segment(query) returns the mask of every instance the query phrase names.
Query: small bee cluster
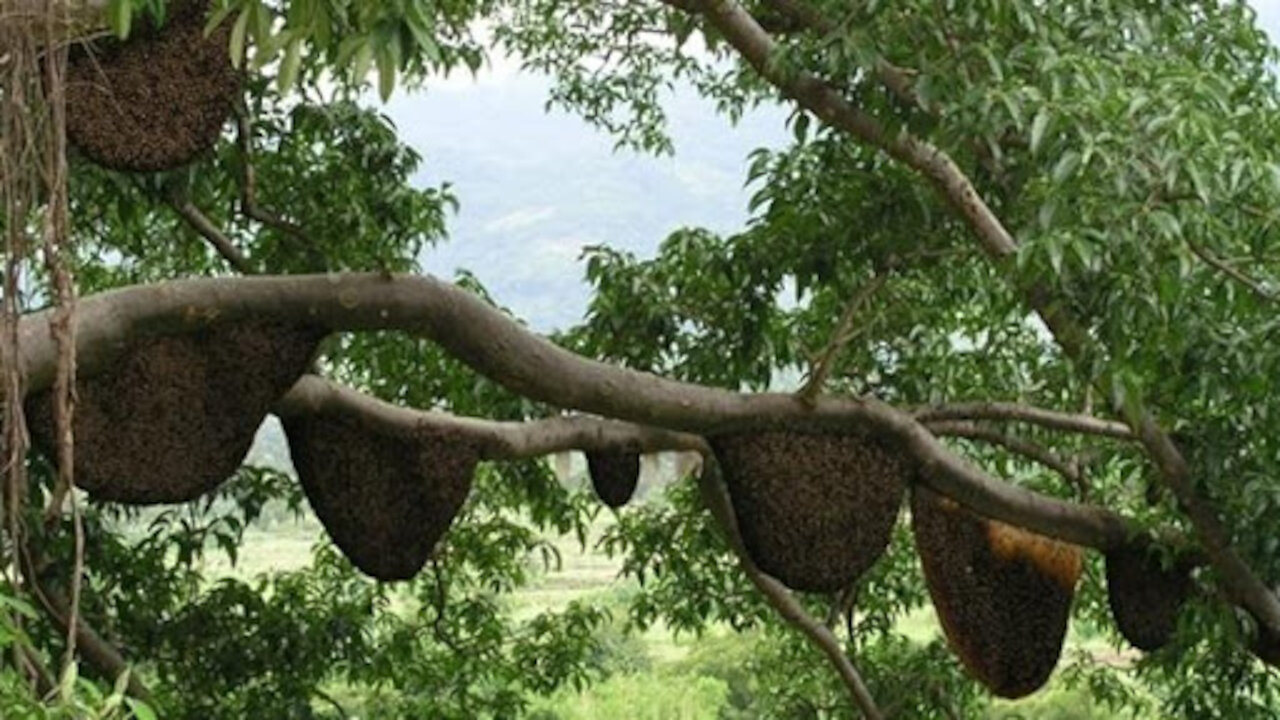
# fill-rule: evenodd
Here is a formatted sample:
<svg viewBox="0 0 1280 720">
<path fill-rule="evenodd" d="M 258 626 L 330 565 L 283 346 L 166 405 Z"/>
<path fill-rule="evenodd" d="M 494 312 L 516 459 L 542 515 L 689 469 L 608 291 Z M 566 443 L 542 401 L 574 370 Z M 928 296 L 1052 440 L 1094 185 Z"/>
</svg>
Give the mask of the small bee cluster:
<svg viewBox="0 0 1280 720">
<path fill-rule="evenodd" d="M 588 466 L 588 472 L 596 495 L 603 503 L 612 508 L 620 508 L 629 502 L 636 489 L 640 472 L 640 454 L 620 451 L 595 451 L 585 453 Z"/>
<path fill-rule="evenodd" d="M 1192 588 L 1191 567 L 1187 562 L 1175 561 L 1167 566 L 1162 564 L 1159 557 L 1153 554 L 1148 542 L 1134 542 L 1109 551 L 1105 558 L 1106 577 L 1109 605 L 1117 627 L 1126 640 L 1139 649 L 1150 652 L 1160 649 L 1168 643 L 1176 628 L 1178 615 Z"/>
</svg>

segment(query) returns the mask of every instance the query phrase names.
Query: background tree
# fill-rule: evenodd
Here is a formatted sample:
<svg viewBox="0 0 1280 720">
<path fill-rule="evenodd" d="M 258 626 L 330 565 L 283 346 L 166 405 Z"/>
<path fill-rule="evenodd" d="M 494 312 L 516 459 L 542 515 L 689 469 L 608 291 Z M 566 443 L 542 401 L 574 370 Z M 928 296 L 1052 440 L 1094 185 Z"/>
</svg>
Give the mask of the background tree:
<svg viewBox="0 0 1280 720">
<path fill-rule="evenodd" d="M 1243 3 L 826 2 L 695 0 L 623 3 L 529 0 L 389 3 L 233 0 L 212 12 L 245 69 L 243 101 L 216 147 L 182 170 L 139 174 L 105 170 L 70 154 L 68 254 L 81 299 L 76 337 L 82 373 L 110 362 L 112 345 L 205 308 L 226 323 L 255 317 L 320 322 L 331 331 L 316 370 L 331 379 L 398 406 L 527 423 L 576 409 L 623 421 L 600 441 L 614 448 L 698 449 L 698 436 L 767 420 L 825 419 L 891 434 L 928 469 L 921 481 L 988 516 L 1103 551 L 1150 530 L 1161 548 L 1196 554 L 1195 591 L 1171 644 L 1120 668 L 1087 654 L 1065 658 L 1059 672 L 1102 704 L 1174 717 L 1271 717 L 1280 700 L 1275 672 L 1252 653 L 1280 631 L 1277 464 L 1272 389 L 1280 354 L 1275 338 L 1276 106 L 1272 50 Z M 539 454 L 590 444 L 547 423 L 493 428 L 473 493 L 425 572 L 402 586 L 371 582 L 326 544 L 304 570 L 212 583 L 200 567 L 204 553 L 236 554 L 247 528 L 274 500 L 301 507 L 298 487 L 278 471 L 247 467 L 205 499 L 149 515 L 105 502 L 84 507 L 82 569 L 69 516 L 45 528 L 37 502 L 21 508 L 41 565 L 9 580 L 12 629 L 0 636 L 22 660 L 2 676 L 5 702 L 36 715 L 25 676 L 55 664 L 66 638 L 64 597 L 80 567 L 81 660 L 106 684 L 80 684 L 87 703 L 124 703 L 107 689 L 128 661 L 134 691 L 173 717 L 332 716 L 331 688 L 342 686 L 374 716 L 518 716 L 532 697 L 603 677 L 604 608 L 582 603 L 532 618 L 513 618 L 500 597 L 525 581 L 547 533 L 586 535 L 596 503 L 561 487 Z M 669 152 L 661 90 L 679 80 L 718 102 L 728 120 L 777 97 L 789 104 L 794 144 L 753 155 L 750 178 L 760 181 L 748 227 L 726 238 L 694 227 L 673 233 L 650 260 L 600 246 L 585 255 L 592 300 L 585 321 L 550 338 L 565 353 L 529 336 L 466 274 L 453 285 L 410 277 L 424 248 L 444 238 L 451 190 L 409 184 L 420 159 L 361 95 L 368 75 L 382 95 L 469 68 L 502 51 L 558 79 L 551 97 L 638 151 Z M 624 511 L 603 541 L 642 587 L 630 600 L 629 621 L 700 633 L 717 624 L 762 630 L 748 663 L 754 716 L 856 716 L 869 694 L 887 717 L 970 717 L 990 701 L 937 641 L 923 646 L 902 636 L 898 621 L 928 599 L 905 525 L 874 569 L 837 597 L 791 594 L 742 558 L 709 474 L 672 485 L 665 502 Z M 1075 620 L 1110 628 L 1100 553 L 1091 553 L 1074 610 Z M 58 353 L 34 330 L 20 345 L 31 391 L 51 385 Z M 106 13 L 117 34 L 153 21 L 165 5 L 111 0 Z M 332 387 L 308 377 L 283 400 L 282 413 L 315 407 Z M 34 276 L 33 305 L 58 296 L 50 275 Z M 33 458 L 31 499 L 53 473 Z M 693 385 L 662 383 L 623 367 Z"/>
</svg>

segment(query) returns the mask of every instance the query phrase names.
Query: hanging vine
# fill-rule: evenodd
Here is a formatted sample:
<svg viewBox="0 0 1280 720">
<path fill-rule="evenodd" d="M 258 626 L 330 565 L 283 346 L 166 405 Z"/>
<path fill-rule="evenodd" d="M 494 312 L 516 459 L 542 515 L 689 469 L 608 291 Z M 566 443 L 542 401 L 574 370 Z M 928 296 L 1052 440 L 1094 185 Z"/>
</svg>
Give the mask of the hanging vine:
<svg viewBox="0 0 1280 720">
<path fill-rule="evenodd" d="M 54 387 L 54 415 L 57 432 L 58 477 L 44 517 L 51 527 L 69 498 L 75 537 L 75 559 L 70 580 L 70 604 L 63 619 L 67 636 L 64 670 L 74 661 L 84 544 L 82 523 L 74 492 L 74 445 L 72 425 L 75 396 L 75 288 L 69 260 L 71 254 L 68 211 L 65 92 L 67 48 L 74 41 L 76 21 L 67 3 L 47 2 L 16 4 L 0 16 L 0 47 L 6 48 L 0 59 L 0 128 L 0 191 L 3 195 L 5 251 L 2 306 L 0 312 L 0 372 L 3 376 L 5 461 L 3 471 L 5 569 L 11 584 L 37 594 L 24 517 L 29 486 L 25 458 L 29 442 L 23 405 L 24 381 L 20 350 L 19 318 L 30 304 L 51 302 L 55 307 L 49 329 L 59 353 Z M 41 674 L 34 657 L 17 651 L 20 665 L 37 680 Z M 47 283 L 36 281 L 42 270 Z"/>
</svg>

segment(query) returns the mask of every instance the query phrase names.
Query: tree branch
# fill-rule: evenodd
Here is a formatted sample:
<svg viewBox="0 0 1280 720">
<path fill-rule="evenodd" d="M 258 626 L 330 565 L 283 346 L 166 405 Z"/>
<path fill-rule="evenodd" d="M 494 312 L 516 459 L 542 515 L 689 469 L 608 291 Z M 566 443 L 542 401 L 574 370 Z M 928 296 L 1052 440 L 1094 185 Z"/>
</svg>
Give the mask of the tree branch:
<svg viewBox="0 0 1280 720">
<path fill-rule="evenodd" d="M 105 677 L 114 680 L 129 669 L 129 664 L 117 649 L 101 636 L 80 616 L 74 624 L 76 653 L 92 667 Z M 70 630 L 71 603 L 60 591 L 41 581 L 39 568 L 35 566 L 35 562 L 29 555 L 19 560 L 23 574 L 39 604 L 57 627 L 65 633 Z M 152 698 L 150 691 L 134 672 L 130 672 L 127 688 L 128 695 L 150 702 Z"/>
<path fill-rule="evenodd" d="M 829 125 L 881 149 L 920 174 L 941 193 L 975 234 L 983 250 L 998 267 L 1007 270 L 1019 244 L 974 187 L 968 177 L 947 153 L 907 131 L 888 131 L 880 121 L 854 105 L 820 79 L 806 72 L 785 70 L 773 61 L 776 45 L 736 0 L 695 0 L 702 14 L 763 78 Z M 1142 402 L 1130 423 L 1165 482 L 1181 502 L 1212 563 L 1229 592 L 1273 631 L 1280 634 L 1280 598 L 1259 578 L 1235 550 L 1215 508 L 1194 487 L 1184 457 Z M 1094 354 L 1093 341 L 1084 327 L 1043 283 L 1011 277 L 1010 282 L 1021 292 L 1027 305 L 1038 314 L 1066 355 L 1080 363 Z M 1118 415 L 1124 412 L 1125 404 L 1113 390 L 1106 375 L 1099 381 Z"/>
<path fill-rule="evenodd" d="M 188 279 L 120 289 L 80 299 L 76 315 L 77 358 L 85 377 L 112 361 L 131 339 L 160 332 L 186 332 L 221 323 L 269 320 L 319 325 L 330 330 L 403 330 L 433 341 L 478 372 L 519 395 L 556 406 L 671 430 L 703 434 L 781 424 L 868 430 L 893 442 L 916 461 L 923 483 L 983 515 L 1073 543 L 1105 549 L 1123 542 L 1137 528 L 1110 510 L 1054 499 L 995 479 L 950 450 L 911 415 L 872 398 L 819 397 L 810 405 L 784 393 L 742 393 L 675 381 L 581 357 L 538 336 L 467 291 L 428 276 L 365 274 L 303 275 Z M 49 328 L 50 310 L 25 316 L 20 323 L 22 362 L 30 393 L 47 388 L 57 357 Z"/>
<path fill-rule="evenodd" d="M 903 102 L 930 112 L 914 89 L 913 71 L 896 65 L 883 58 L 877 58 L 875 65 L 876 74 L 882 84 Z M 833 35 L 840 30 L 840 25 L 830 20 L 817 9 L 803 0 L 767 0 L 767 4 L 776 11 L 802 25 L 827 36 Z"/>
<path fill-rule="evenodd" d="M 256 174 L 253 165 L 252 130 L 248 109 L 238 105 L 234 109 L 237 131 L 237 145 L 241 154 L 242 169 L 240 202 L 242 211 L 247 217 L 292 236 L 310 246 L 310 242 L 299 224 L 291 222 L 260 206 L 257 201 L 257 193 Z"/>
<path fill-rule="evenodd" d="M 853 336 L 852 330 L 853 322 L 858 312 L 884 284 L 888 276 L 882 273 L 877 275 L 854 296 L 847 303 L 825 348 L 819 357 L 807 381 L 797 393 L 797 397 L 807 403 L 812 403 L 820 392 L 833 367 L 834 362 L 842 348 Z"/>
<path fill-rule="evenodd" d="M 460 432 L 477 442 L 481 460 L 513 460 L 540 457 L 568 450 L 591 451 L 609 450 L 640 453 L 667 451 L 689 451 L 705 453 L 708 446 L 700 436 L 602 418 L 582 416 L 565 416 L 521 422 L 492 421 L 440 412 L 409 409 L 380 400 L 314 375 L 303 376 L 275 407 L 274 412 L 282 418 L 315 413 L 327 410 L 359 415 L 366 422 L 389 429 L 400 429 L 426 426 Z"/>
<path fill-rule="evenodd" d="M 743 571 L 772 607 L 787 621 L 803 633 L 811 643 L 821 650 L 838 672 L 856 705 L 867 720 L 882 720 L 883 716 L 860 675 L 833 632 L 818 620 L 807 613 L 796 599 L 779 581 L 760 570 L 751 559 L 743 544 L 729 498 L 714 456 L 709 453 L 704 457 L 703 471 L 698 478 L 701 494 L 711 513 L 722 527 Z"/>
<path fill-rule="evenodd" d="M 1124 423 L 1097 418 L 1087 414 L 1067 413 L 1009 402 L 973 402 L 936 405 L 918 409 L 913 413 L 916 419 L 928 427 L 940 422 L 963 420 L 1019 421 L 1057 430 L 1128 440 L 1138 439 L 1132 430 Z"/>
<path fill-rule="evenodd" d="M 202 212 L 188 199 L 168 195 L 164 201 L 194 230 L 205 239 L 228 264 L 240 274 L 251 275 L 257 273 L 252 265 L 229 238 Z"/>
<path fill-rule="evenodd" d="M 1216 256 L 1194 242 L 1187 241 L 1187 245 L 1196 256 L 1229 277 L 1247 288 L 1260 298 L 1267 301 L 1273 301 L 1277 299 L 1277 294 L 1247 274 Z"/>
<path fill-rule="evenodd" d="M 1088 492 L 1082 474 L 1077 464 L 1033 442 L 969 421 L 940 421 L 927 426 L 935 435 L 955 437 L 981 441 L 1001 446 L 1010 451 L 1034 461 L 1058 473 L 1083 495 Z"/>
</svg>

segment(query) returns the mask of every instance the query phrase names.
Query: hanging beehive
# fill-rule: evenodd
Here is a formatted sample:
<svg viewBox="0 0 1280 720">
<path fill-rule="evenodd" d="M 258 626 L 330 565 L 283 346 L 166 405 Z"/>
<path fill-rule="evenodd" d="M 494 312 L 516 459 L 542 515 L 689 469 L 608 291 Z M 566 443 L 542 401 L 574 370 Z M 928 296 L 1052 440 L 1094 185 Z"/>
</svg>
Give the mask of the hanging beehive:
<svg viewBox="0 0 1280 720">
<path fill-rule="evenodd" d="M 134 504 L 176 503 L 194 499 L 216 487 L 236 471 L 251 446 L 257 430 L 271 407 L 303 374 L 323 334 L 318 330 L 273 324 L 251 323 L 216 327 L 185 334 L 144 337 L 133 342 L 114 363 L 98 372 L 77 378 L 77 400 L 73 421 L 75 483 L 98 499 Z M 47 390 L 28 397 L 26 408 L 34 446 L 52 458 L 56 457 L 52 391 Z"/>
<path fill-rule="evenodd" d="M 709 438 L 724 475 L 744 545 L 755 563 L 764 571 L 795 590 L 832 593 L 846 587 L 875 562 L 886 549 L 900 506 L 912 465 L 899 454 L 867 435 L 781 430 L 716 435 Z"/>
<path fill-rule="evenodd" d="M 1190 566 L 1177 562 L 1168 567 L 1161 565 L 1159 558 L 1152 554 L 1146 541 L 1127 545 L 1109 551 L 1106 556 L 1106 574 L 1109 604 L 1118 629 L 1129 642 L 1139 649 L 1150 652 L 1159 649 L 1168 643 L 1176 628 L 1178 615 L 1191 589 Z"/>
<path fill-rule="evenodd" d="M 640 472 L 640 456 L 636 453 L 612 451 L 585 452 L 588 465 L 588 470 L 594 490 L 601 501 L 612 508 L 622 507 L 631 499 L 637 486 Z"/>
<path fill-rule="evenodd" d="M 359 416 L 330 411 L 284 418 L 291 456 L 309 502 L 335 544 L 362 572 L 382 580 L 405 580 L 417 574 L 452 523 L 470 491 L 479 454 L 475 444 L 456 431 L 425 427 L 406 428 L 381 426 Z"/>
<path fill-rule="evenodd" d="M 912 491 L 912 526 L 928 589 L 948 643 L 970 673 L 996 695 L 1008 698 L 1020 698 L 1040 688 L 1048 679 L 1059 658 L 1082 562 L 1079 548 L 975 515 L 953 502 L 919 486 Z"/>
<path fill-rule="evenodd" d="M 207 37 L 203 34 L 208 0 L 178 0 L 168 5 L 168 20 L 161 28 L 143 21 L 126 40 L 108 38 L 75 45 L 69 55 L 65 87 L 67 138 L 88 158 L 104 167 L 142 173 L 170 169 L 189 163 L 216 142 L 239 94 L 240 74 L 232 67 L 229 51 L 230 22 L 224 22 Z"/>
</svg>

